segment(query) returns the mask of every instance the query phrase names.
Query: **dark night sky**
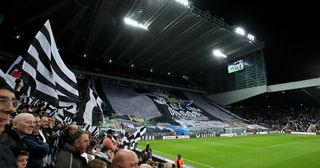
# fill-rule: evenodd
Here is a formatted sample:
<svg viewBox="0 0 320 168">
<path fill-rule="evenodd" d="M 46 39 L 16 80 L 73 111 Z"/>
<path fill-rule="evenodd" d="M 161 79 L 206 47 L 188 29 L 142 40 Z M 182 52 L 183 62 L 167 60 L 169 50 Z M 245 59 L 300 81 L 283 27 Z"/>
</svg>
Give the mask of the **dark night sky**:
<svg viewBox="0 0 320 168">
<path fill-rule="evenodd" d="M 223 18 L 226 23 L 232 26 L 235 25 L 243 27 L 248 32 L 256 36 L 257 40 L 265 42 L 264 54 L 266 62 L 268 79 L 268 84 L 274 84 L 320 77 L 320 29 L 316 26 L 320 23 L 319 14 L 319 8 L 315 1 L 301 1 L 297 2 L 287 1 L 263 0 L 250 1 L 246 0 L 241 1 L 221 0 L 193 0 L 193 5 L 198 8 L 204 11 L 210 11 L 211 15 L 219 18 Z"/>
</svg>

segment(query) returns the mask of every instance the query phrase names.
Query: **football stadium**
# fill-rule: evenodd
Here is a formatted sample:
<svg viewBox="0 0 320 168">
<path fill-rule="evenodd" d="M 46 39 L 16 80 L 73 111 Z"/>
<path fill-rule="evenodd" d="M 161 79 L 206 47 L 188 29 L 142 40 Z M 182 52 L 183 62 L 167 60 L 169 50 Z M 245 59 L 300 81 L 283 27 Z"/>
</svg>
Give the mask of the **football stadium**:
<svg viewBox="0 0 320 168">
<path fill-rule="evenodd" d="M 284 83 L 268 84 L 268 70 L 264 53 L 265 43 L 262 39 L 240 27 L 226 23 L 223 19 L 199 8 L 188 0 L 35 0 L 27 1 L 14 0 L 5 3 L 1 1 L 0 25 L 0 167 L 37 168 L 58 168 L 69 167 L 76 168 L 143 167 L 166 168 L 281 168 L 318 168 L 320 151 L 319 121 L 320 117 L 320 95 L 319 88 L 320 78 L 312 78 Z"/>
</svg>

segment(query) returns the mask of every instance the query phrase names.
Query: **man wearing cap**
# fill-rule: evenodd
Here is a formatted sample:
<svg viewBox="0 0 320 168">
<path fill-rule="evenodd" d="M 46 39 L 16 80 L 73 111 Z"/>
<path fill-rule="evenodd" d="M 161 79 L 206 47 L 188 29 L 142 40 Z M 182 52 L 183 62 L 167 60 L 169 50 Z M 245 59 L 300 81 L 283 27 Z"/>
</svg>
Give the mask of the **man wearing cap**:
<svg viewBox="0 0 320 168">
<path fill-rule="evenodd" d="M 111 129 L 107 130 L 107 136 L 104 138 L 103 143 L 103 144 L 106 148 L 110 148 L 113 152 L 117 149 L 118 149 L 118 142 L 113 138 L 114 136 L 115 131 Z"/>
<path fill-rule="evenodd" d="M 0 77 L 0 137 L 5 128 L 5 125 L 9 124 L 9 120 L 10 114 L 14 113 L 17 110 L 15 110 L 19 104 L 19 102 L 15 100 L 15 94 L 14 92 L 4 79 Z M 12 168 L 16 168 L 17 166 L 15 158 L 10 149 L 6 146 L 2 144 L 0 144 L 0 167 Z"/>
</svg>

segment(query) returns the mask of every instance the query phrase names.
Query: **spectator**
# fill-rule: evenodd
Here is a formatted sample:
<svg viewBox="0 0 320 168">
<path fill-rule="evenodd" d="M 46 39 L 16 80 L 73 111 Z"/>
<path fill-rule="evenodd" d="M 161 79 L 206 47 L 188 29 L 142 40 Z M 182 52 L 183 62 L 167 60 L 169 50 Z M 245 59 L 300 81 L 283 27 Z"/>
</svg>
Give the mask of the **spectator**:
<svg viewBox="0 0 320 168">
<path fill-rule="evenodd" d="M 27 104 L 23 104 L 19 106 L 18 111 L 20 113 L 31 113 L 32 112 L 31 107 L 31 106 Z"/>
<path fill-rule="evenodd" d="M 175 164 L 175 168 L 183 168 L 184 161 L 181 155 L 179 154 L 178 153 L 176 160 L 174 162 Z"/>
<path fill-rule="evenodd" d="M 33 114 L 35 119 L 35 125 L 33 133 L 24 137 L 23 140 L 23 141 L 26 145 L 29 152 L 30 152 L 30 156 L 27 167 L 30 168 L 41 168 L 44 166 L 43 161 L 44 157 L 45 158 L 49 151 L 49 145 L 41 140 L 41 136 L 39 135 L 40 123 L 40 118 L 38 114 Z"/>
<path fill-rule="evenodd" d="M 41 126 L 39 130 L 39 134 L 41 135 L 42 139 L 42 141 L 48 144 L 49 146 L 49 151 L 46 157 L 44 157 L 43 162 L 43 166 L 46 167 L 52 167 L 53 150 L 54 146 L 55 137 L 54 132 L 52 127 L 50 127 L 50 121 L 52 121 L 51 117 L 46 116 L 42 116 L 40 120 Z"/>
<path fill-rule="evenodd" d="M 10 149 L 25 147 L 25 145 L 22 140 L 22 138 L 30 134 L 32 134 L 34 127 L 34 118 L 32 114 L 28 113 L 20 113 L 13 119 L 12 124 L 12 129 L 7 129 L 3 135 L 1 136 L 0 143 L 7 145 Z"/>
<path fill-rule="evenodd" d="M 70 168 L 68 167 L 77 168 L 85 168 L 87 165 L 86 159 L 81 156 L 81 154 L 85 152 L 87 150 L 89 143 L 89 135 L 85 132 L 79 130 L 73 134 L 70 138 L 70 141 L 66 143 L 65 144 L 62 150 L 60 150 L 57 154 L 54 167 L 59 168 Z"/>
<path fill-rule="evenodd" d="M 141 168 L 151 168 L 153 167 L 148 164 L 144 164 L 146 163 L 142 164 L 138 167 Z"/>
<path fill-rule="evenodd" d="M 142 150 L 143 158 L 143 163 L 146 163 L 147 160 L 152 159 L 152 149 L 150 148 L 150 144 L 147 144 L 145 149 Z"/>
<path fill-rule="evenodd" d="M 19 102 L 15 100 L 15 96 L 14 91 L 9 87 L 5 81 L 5 80 L 0 77 L 0 141 L 2 135 L 1 135 L 5 128 L 6 124 L 8 124 L 10 115 L 11 114 L 15 112 L 15 107 L 16 109 L 19 104 Z M 7 168 L 16 168 L 17 166 L 14 155 L 8 147 L 0 143 L 0 167 Z"/>
<path fill-rule="evenodd" d="M 16 158 L 17 168 L 26 168 L 27 166 L 28 161 L 29 157 L 29 152 L 25 150 L 20 150 L 19 153 Z"/>
<path fill-rule="evenodd" d="M 112 161 L 114 155 L 114 151 L 110 148 L 108 148 L 104 146 L 103 147 L 101 150 L 102 153 L 106 154 L 107 158 L 106 158 L 108 161 Z"/>
<path fill-rule="evenodd" d="M 94 160 L 89 161 L 87 168 L 107 168 L 107 163 L 101 160 L 97 159 L 92 159 Z"/>
<path fill-rule="evenodd" d="M 59 140 L 58 148 L 59 148 L 58 150 L 63 148 L 64 144 L 70 140 L 70 138 L 74 133 L 78 131 L 78 126 L 76 124 L 72 124 L 68 126 L 67 126 L 65 130 L 64 129 L 64 133 L 61 136 Z"/>
<path fill-rule="evenodd" d="M 119 149 L 115 154 L 113 158 L 112 164 L 113 168 L 128 168 L 126 167 L 134 168 L 138 168 L 138 165 L 139 161 L 137 156 L 136 153 L 130 150 L 123 149 Z"/>
<path fill-rule="evenodd" d="M 118 142 L 116 142 L 115 138 L 114 140 L 114 135 L 115 131 L 111 129 L 110 129 L 108 130 L 107 131 L 107 135 L 104 139 L 103 141 L 103 145 L 107 148 L 111 148 L 113 150 L 111 151 L 116 151 L 118 148 Z"/>
</svg>

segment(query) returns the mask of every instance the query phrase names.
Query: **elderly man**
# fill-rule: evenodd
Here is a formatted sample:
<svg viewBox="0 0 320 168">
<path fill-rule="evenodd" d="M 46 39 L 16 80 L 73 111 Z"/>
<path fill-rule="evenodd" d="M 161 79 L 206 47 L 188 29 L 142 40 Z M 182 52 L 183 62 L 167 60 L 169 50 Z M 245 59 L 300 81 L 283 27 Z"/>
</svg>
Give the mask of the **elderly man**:
<svg viewBox="0 0 320 168">
<path fill-rule="evenodd" d="M 13 119 L 12 124 L 12 129 L 7 129 L 1 138 L 0 143 L 2 143 L 10 147 L 10 148 L 14 147 L 20 147 L 24 146 L 23 140 L 21 139 L 27 135 L 33 134 L 32 133 L 34 128 L 34 124 L 35 120 L 33 115 L 29 113 L 20 113 Z"/>
<path fill-rule="evenodd" d="M 9 120 L 10 114 L 15 112 L 15 108 L 17 108 L 19 104 L 19 102 L 15 100 L 15 96 L 14 92 L 6 82 L 3 78 L 0 77 L 0 138 L 1 140 L 1 135 L 5 128 L 5 124 L 9 124 Z M 0 167 L 15 168 L 17 167 L 16 161 L 13 154 L 12 153 L 8 147 L 0 143 Z"/>
<path fill-rule="evenodd" d="M 113 158 L 112 164 L 113 168 L 136 168 L 140 167 L 138 165 L 139 161 L 137 156 L 136 153 L 130 150 L 123 149 L 119 149 L 115 154 Z"/>
<path fill-rule="evenodd" d="M 87 149 L 89 144 L 89 134 L 80 130 L 78 130 L 72 135 L 71 136 L 69 142 L 65 143 L 63 149 L 58 152 L 56 157 L 55 164 L 54 164 L 56 168 L 67 168 L 71 167 L 74 168 L 84 168 L 87 166 L 87 162 L 85 158 L 80 155 L 85 152 L 86 152 Z"/>
<path fill-rule="evenodd" d="M 40 124 L 40 118 L 38 114 L 33 114 L 33 115 L 35 119 L 35 127 L 33 131 L 33 134 L 25 136 L 23 139 L 23 141 L 27 146 L 28 151 L 30 152 L 29 159 L 27 166 L 27 168 L 42 168 L 44 164 L 43 160 L 48 153 L 49 151 L 49 145 L 41 140 L 41 138 L 39 134 Z"/>
</svg>

